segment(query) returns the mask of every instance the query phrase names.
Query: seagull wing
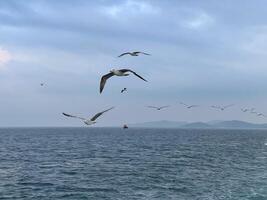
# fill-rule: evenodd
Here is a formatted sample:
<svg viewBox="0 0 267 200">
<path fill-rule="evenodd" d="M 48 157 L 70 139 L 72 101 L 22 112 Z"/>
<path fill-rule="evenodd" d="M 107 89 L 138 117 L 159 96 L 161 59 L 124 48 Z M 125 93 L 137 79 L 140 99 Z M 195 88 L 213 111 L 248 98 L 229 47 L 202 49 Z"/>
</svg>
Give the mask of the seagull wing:
<svg viewBox="0 0 267 200">
<path fill-rule="evenodd" d="M 167 106 L 162 106 L 158 108 L 161 109 L 165 108 L 170 107 L 168 104 Z"/>
<path fill-rule="evenodd" d="M 181 105 L 188 106 L 188 105 L 182 102 L 180 102 Z"/>
<path fill-rule="evenodd" d="M 132 73 L 141 79 L 147 82 L 147 80 L 142 77 L 135 72 L 129 69 L 121 69 L 120 71 L 123 73 L 127 72 L 131 72 Z"/>
<path fill-rule="evenodd" d="M 144 52 L 137 51 L 132 53 L 137 54 L 141 54 L 139 53 L 146 55 L 152 55 Z"/>
<path fill-rule="evenodd" d="M 200 105 L 191 105 L 190 108 L 197 107 Z"/>
<path fill-rule="evenodd" d="M 68 114 L 63 112 L 62 114 L 67 117 L 77 118 L 83 120 L 87 120 L 85 118 L 72 115 Z"/>
<path fill-rule="evenodd" d="M 129 55 L 127 54 L 131 55 L 131 53 L 130 52 L 127 52 L 123 53 L 117 57 L 121 57 L 125 55 Z"/>
<path fill-rule="evenodd" d="M 158 109 L 160 107 L 152 106 L 146 106 L 149 108 L 153 108 Z"/>
<path fill-rule="evenodd" d="M 107 79 L 113 76 L 114 74 L 111 72 L 103 76 L 102 77 L 100 83 L 100 92 L 101 94 L 103 90 Z"/>
<path fill-rule="evenodd" d="M 114 108 L 115 107 L 112 107 L 108 109 L 98 113 L 90 119 L 92 120 L 90 121 L 94 121 L 100 116 L 104 113 Z"/>
<path fill-rule="evenodd" d="M 224 110 L 225 109 L 229 107 L 234 106 L 234 104 L 230 104 L 230 105 L 223 106 Z"/>
<path fill-rule="evenodd" d="M 221 109 L 221 107 L 217 106 L 211 106 L 212 108 Z"/>
</svg>

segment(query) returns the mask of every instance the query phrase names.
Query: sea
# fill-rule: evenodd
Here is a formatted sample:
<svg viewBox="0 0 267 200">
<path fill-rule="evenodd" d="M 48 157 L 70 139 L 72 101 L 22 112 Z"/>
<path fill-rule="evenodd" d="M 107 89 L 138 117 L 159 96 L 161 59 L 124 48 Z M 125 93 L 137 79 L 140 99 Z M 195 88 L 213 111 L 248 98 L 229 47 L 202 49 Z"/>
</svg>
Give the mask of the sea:
<svg viewBox="0 0 267 200">
<path fill-rule="evenodd" d="M 75 200 L 100 200 L 104 199 L 111 200 L 148 200 L 152 199 L 169 200 L 267 200 L 267 130 L 203 130 L 161 129 L 152 129 L 130 128 L 124 130 L 120 128 L 84 128 L 0 128 L 0 200 L 64 200 L 68 199 Z"/>
</svg>

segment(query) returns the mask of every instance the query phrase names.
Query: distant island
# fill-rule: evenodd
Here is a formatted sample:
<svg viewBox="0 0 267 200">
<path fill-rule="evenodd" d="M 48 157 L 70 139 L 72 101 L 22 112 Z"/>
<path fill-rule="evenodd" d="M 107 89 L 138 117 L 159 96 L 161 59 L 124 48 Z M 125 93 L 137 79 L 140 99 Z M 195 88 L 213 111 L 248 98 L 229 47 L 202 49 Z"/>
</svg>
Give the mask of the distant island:
<svg viewBox="0 0 267 200">
<path fill-rule="evenodd" d="M 267 123 L 262 124 L 258 124 L 241 121 L 237 120 L 221 121 L 199 122 L 192 122 L 192 123 L 181 121 L 173 121 L 161 120 L 163 121 L 158 121 L 146 122 L 142 123 L 130 124 L 131 127 L 150 128 L 175 128 L 202 129 L 267 129 Z"/>
</svg>

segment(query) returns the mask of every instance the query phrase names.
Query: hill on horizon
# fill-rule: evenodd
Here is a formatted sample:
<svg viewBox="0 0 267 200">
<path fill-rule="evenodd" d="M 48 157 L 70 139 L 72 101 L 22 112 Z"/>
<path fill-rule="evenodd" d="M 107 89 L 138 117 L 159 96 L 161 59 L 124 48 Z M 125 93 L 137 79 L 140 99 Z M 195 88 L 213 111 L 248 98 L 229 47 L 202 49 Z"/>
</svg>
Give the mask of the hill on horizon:
<svg viewBox="0 0 267 200">
<path fill-rule="evenodd" d="M 259 124 L 253 123 L 237 120 L 228 120 L 222 121 L 224 120 L 219 120 L 207 122 L 195 122 L 175 121 L 162 120 L 160 121 L 155 121 L 140 123 L 130 124 L 131 127 L 153 128 L 190 128 L 213 129 L 211 128 L 220 129 L 263 129 L 267 128 L 267 123 Z"/>
</svg>

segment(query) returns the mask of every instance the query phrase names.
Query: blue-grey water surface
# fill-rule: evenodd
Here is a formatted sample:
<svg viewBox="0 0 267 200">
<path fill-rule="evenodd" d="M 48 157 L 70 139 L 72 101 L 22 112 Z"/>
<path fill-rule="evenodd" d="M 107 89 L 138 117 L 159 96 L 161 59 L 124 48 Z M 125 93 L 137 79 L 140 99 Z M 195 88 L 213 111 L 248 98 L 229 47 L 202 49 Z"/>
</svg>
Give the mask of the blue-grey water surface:
<svg viewBox="0 0 267 200">
<path fill-rule="evenodd" d="M 200 200 L 247 200 L 267 200 L 267 131 L 261 130 L 186 130 L 164 129 L 133 129 L 124 130 L 116 128 L 6 128 L 0 130 L 0 199 L 25 199 L 52 200 L 71 199 L 75 200 L 86 199 L 104 199 L 147 200 L 151 199 Z"/>
</svg>

